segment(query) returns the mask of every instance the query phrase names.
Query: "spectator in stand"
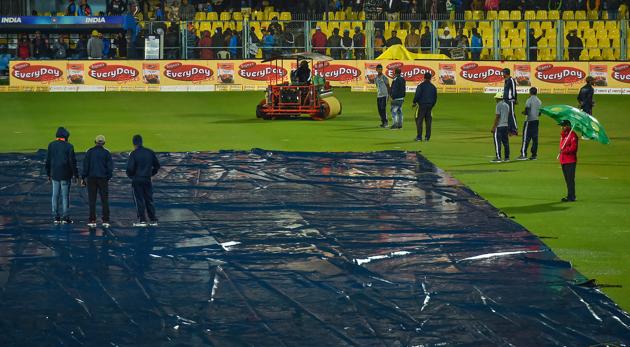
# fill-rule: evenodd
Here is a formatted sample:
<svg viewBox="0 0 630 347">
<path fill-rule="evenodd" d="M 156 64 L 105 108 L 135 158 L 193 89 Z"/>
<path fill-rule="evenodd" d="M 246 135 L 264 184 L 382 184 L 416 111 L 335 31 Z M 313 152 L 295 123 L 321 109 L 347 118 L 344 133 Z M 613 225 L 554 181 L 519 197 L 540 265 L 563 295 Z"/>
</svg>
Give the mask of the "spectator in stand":
<svg viewBox="0 0 630 347">
<path fill-rule="evenodd" d="M 410 51 L 414 53 L 418 53 L 421 45 L 421 37 L 418 33 L 418 29 L 416 28 L 412 28 L 410 33 L 409 33 L 405 39 L 405 47 Z"/>
<path fill-rule="evenodd" d="M 535 33 L 534 29 L 530 29 L 529 34 L 529 51 L 528 60 L 531 61 L 537 61 L 538 59 L 538 48 L 537 50 L 538 43 L 546 34 L 546 30 L 542 29 L 542 33 L 539 37 L 535 37 Z"/>
<path fill-rule="evenodd" d="M 566 38 L 568 42 L 568 52 L 569 60 L 574 61 L 578 61 L 580 56 L 583 49 L 583 44 L 581 39 L 577 35 L 577 30 L 572 30 L 567 34 Z"/>
<path fill-rule="evenodd" d="M 361 28 L 358 26 L 355 27 L 355 32 L 353 36 L 353 40 L 354 52 L 355 59 L 362 60 L 366 58 L 365 51 L 365 35 L 361 32 Z"/>
<path fill-rule="evenodd" d="M 392 36 L 386 41 L 386 45 L 388 48 L 394 45 L 402 45 L 402 41 L 397 36 L 397 31 L 395 30 L 394 29 L 391 33 Z"/>
<path fill-rule="evenodd" d="M 484 0 L 472 0 L 470 9 L 473 11 L 483 11 L 484 9 Z"/>
<path fill-rule="evenodd" d="M 401 1 L 402 0 L 386 0 L 387 17 L 388 21 L 397 21 L 400 19 Z"/>
<path fill-rule="evenodd" d="M 337 60 L 341 59 L 342 51 L 341 46 L 341 42 L 342 38 L 339 34 L 339 28 L 334 28 L 333 31 L 332 35 L 328 38 L 327 42 L 327 46 L 330 50 L 330 55 L 333 59 L 337 59 Z"/>
<path fill-rule="evenodd" d="M 103 42 L 103 59 L 108 59 L 110 58 L 111 50 L 111 42 L 109 38 L 104 38 L 104 37 L 103 33 L 99 33 L 99 37 Z"/>
<path fill-rule="evenodd" d="M 438 39 L 440 55 L 441 53 L 450 57 L 450 51 L 453 45 L 453 38 L 448 27 L 446 27 L 441 35 L 438 35 Z"/>
<path fill-rule="evenodd" d="M 93 29 L 92 33 L 92 37 L 88 40 L 87 47 L 87 51 L 88 59 L 103 59 L 103 40 L 99 38 L 99 32 Z"/>
<path fill-rule="evenodd" d="M 282 44 L 283 47 L 282 52 L 285 54 L 290 54 L 294 52 L 295 40 L 295 38 L 293 34 L 289 28 L 288 30 L 284 31 L 283 35 L 282 36 L 283 43 Z"/>
<path fill-rule="evenodd" d="M 112 1 L 108 2 L 107 9 L 107 15 L 110 16 L 121 16 L 126 10 L 126 4 L 121 0 L 110 0 Z"/>
<path fill-rule="evenodd" d="M 278 56 L 282 54 L 282 50 L 284 42 L 284 34 L 281 28 L 279 31 L 273 30 L 269 30 L 273 33 L 274 45 L 273 52 L 273 56 Z"/>
<path fill-rule="evenodd" d="M 79 7 L 78 12 L 78 16 L 90 16 L 92 15 L 92 11 L 90 6 L 87 2 L 87 0 L 81 0 L 81 4 Z"/>
<path fill-rule="evenodd" d="M 114 45 L 116 46 L 117 50 L 117 56 L 121 58 L 126 58 L 127 56 L 127 42 L 126 35 L 122 33 L 119 32 L 114 40 Z M 167 47 L 168 41 L 168 31 L 165 37 L 165 48 L 169 47 L 168 45 Z M 168 53 L 167 54 L 167 59 L 175 59 L 173 58 L 169 58 Z"/>
<path fill-rule="evenodd" d="M 219 53 L 219 52 L 223 50 L 224 48 L 224 39 L 223 32 L 221 27 L 217 27 L 213 36 L 212 37 L 212 46 L 214 49 L 214 57 L 218 59 Z"/>
<path fill-rule="evenodd" d="M 7 76 L 8 74 L 9 68 L 9 64 L 11 59 L 11 55 L 7 52 L 7 47 L 4 45 L 0 45 L 0 76 Z"/>
<path fill-rule="evenodd" d="M 268 31 L 263 28 L 262 30 L 263 38 L 263 46 L 262 50 L 264 59 L 270 59 L 273 53 L 274 42 L 273 33 L 270 31 Z"/>
<path fill-rule="evenodd" d="M 473 28 L 472 30 L 471 47 L 471 59 L 475 61 L 476 61 L 480 60 L 480 56 L 482 51 L 483 45 L 483 41 L 481 36 L 478 32 L 477 28 Z"/>
<path fill-rule="evenodd" d="M 458 48 L 460 48 L 464 50 L 464 59 L 468 59 L 468 52 L 469 42 L 468 38 L 463 32 L 463 28 L 460 28 L 457 35 L 455 39 L 455 42 Z"/>
<path fill-rule="evenodd" d="M 606 2 L 607 8 L 606 8 L 608 15 L 608 20 L 615 20 L 617 19 L 617 15 L 619 11 L 620 4 L 620 0 L 607 0 L 607 4 Z"/>
<path fill-rule="evenodd" d="M 209 31 L 207 30 L 206 30 L 202 32 L 202 36 L 198 44 L 200 49 L 199 51 L 200 55 L 200 59 L 207 60 L 213 59 L 214 55 L 212 49 L 212 39 Z"/>
<path fill-rule="evenodd" d="M 186 37 L 187 53 L 185 58 L 188 59 L 194 59 L 197 55 L 197 51 L 196 53 L 195 47 L 197 47 L 197 43 L 198 39 L 196 33 L 196 29 L 192 23 L 193 22 L 189 22 L 187 26 Z"/>
<path fill-rule="evenodd" d="M 77 42 L 74 55 L 73 54 L 73 59 L 85 59 L 88 57 L 87 52 L 87 42 L 88 42 L 87 38 L 85 34 L 81 34 L 79 39 Z"/>
<path fill-rule="evenodd" d="M 321 30 L 322 29 L 318 26 L 316 27 L 316 31 L 312 36 L 312 44 L 313 50 L 315 53 L 326 54 L 327 37 L 326 36 Z"/>
<path fill-rule="evenodd" d="M 63 35 L 56 39 L 55 39 L 53 44 L 51 48 L 52 48 L 52 53 L 53 59 L 66 59 L 67 55 L 68 46 L 64 43 L 65 39 Z"/>
<path fill-rule="evenodd" d="M 601 0 L 586 0 L 587 10 L 588 11 L 599 11 L 600 5 Z"/>
<path fill-rule="evenodd" d="M 357 12 L 357 13 L 363 10 L 364 8 L 363 0 L 350 0 L 352 1 L 351 5 L 352 9 L 353 12 Z"/>
<path fill-rule="evenodd" d="M 179 9 L 179 16 L 180 20 L 185 21 L 191 21 L 194 19 L 195 15 L 195 10 L 194 6 L 188 3 L 188 0 L 182 0 L 182 4 Z"/>
<path fill-rule="evenodd" d="M 382 33 L 382 29 L 375 29 L 374 42 L 374 56 L 375 58 L 379 56 L 383 53 L 385 45 L 385 39 Z"/>
<path fill-rule="evenodd" d="M 272 19 L 271 23 L 268 26 L 268 30 L 273 30 L 274 33 L 278 33 L 282 32 L 283 29 L 281 24 L 278 21 L 277 15 L 276 17 L 275 15 Z"/>
<path fill-rule="evenodd" d="M 26 35 L 23 35 L 20 40 L 19 44 L 18 45 L 18 58 L 22 59 L 23 60 L 29 59 L 31 57 L 30 50 L 30 44 L 27 39 Z"/>
<path fill-rule="evenodd" d="M 422 35 L 420 40 L 421 46 L 421 51 L 423 54 L 427 54 L 431 53 L 432 43 L 432 35 L 429 27 L 425 25 L 425 31 Z"/>
<path fill-rule="evenodd" d="M 250 28 L 249 39 L 249 57 L 251 58 L 255 58 L 258 52 L 259 47 L 261 43 L 261 42 L 255 31 L 255 30 L 254 26 Z"/>
<path fill-rule="evenodd" d="M 385 0 L 365 0 L 363 9 L 366 16 L 366 20 L 375 20 L 380 18 L 386 6 Z"/>
<path fill-rule="evenodd" d="M 155 20 L 158 21 L 164 21 L 165 19 L 165 15 L 163 10 L 160 4 L 159 3 L 155 5 Z"/>
<path fill-rule="evenodd" d="M 349 35 L 349 30 L 345 28 L 344 33 L 344 34 L 341 40 L 341 46 L 343 50 L 343 58 L 341 59 L 352 59 L 352 55 L 353 45 L 354 41 L 352 39 Z"/>
<path fill-rule="evenodd" d="M 47 45 L 46 40 L 39 31 L 36 31 L 35 36 L 31 43 L 32 47 L 31 52 L 33 58 L 38 59 L 48 59 L 50 56 L 48 43 Z"/>
<path fill-rule="evenodd" d="M 485 0 L 485 1 L 484 9 L 487 11 L 498 11 L 499 9 L 499 0 Z"/>
<path fill-rule="evenodd" d="M 77 9 L 74 0 L 69 0 L 69 3 L 66 9 L 66 11 L 65 15 L 68 16 L 76 16 Z"/>
<path fill-rule="evenodd" d="M 430 17 L 433 0 L 416 0 L 415 4 L 415 8 L 416 14 L 418 14 L 420 19 L 429 19 Z"/>
<path fill-rule="evenodd" d="M 229 41 L 229 49 L 230 55 L 232 59 L 236 59 L 240 58 L 238 55 L 238 48 L 239 34 L 237 31 L 233 31 Z"/>
<path fill-rule="evenodd" d="M 179 17 L 179 4 L 177 1 L 173 1 L 170 6 L 165 6 L 166 16 L 167 20 L 173 22 L 179 22 L 180 18 Z"/>
</svg>

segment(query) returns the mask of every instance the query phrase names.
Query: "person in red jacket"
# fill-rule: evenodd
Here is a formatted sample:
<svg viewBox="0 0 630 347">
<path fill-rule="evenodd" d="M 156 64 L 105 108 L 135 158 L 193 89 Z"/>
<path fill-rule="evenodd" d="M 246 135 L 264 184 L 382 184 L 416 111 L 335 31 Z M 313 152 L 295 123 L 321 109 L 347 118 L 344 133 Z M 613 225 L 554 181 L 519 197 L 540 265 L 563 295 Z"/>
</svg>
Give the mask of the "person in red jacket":
<svg viewBox="0 0 630 347">
<path fill-rule="evenodd" d="M 575 174 L 577 161 L 578 141 L 578 137 L 575 132 L 572 131 L 571 123 L 566 119 L 562 124 L 559 159 L 562 169 L 567 188 L 567 196 L 561 199 L 562 202 L 572 202 L 576 200 L 575 191 Z"/>
<path fill-rule="evenodd" d="M 316 31 L 312 36 L 312 44 L 313 50 L 315 53 L 326 54 L 327 39 L 326 35 L 322 32 L 320 27 L 318 26 L 316 27 Z"/>
</svg>

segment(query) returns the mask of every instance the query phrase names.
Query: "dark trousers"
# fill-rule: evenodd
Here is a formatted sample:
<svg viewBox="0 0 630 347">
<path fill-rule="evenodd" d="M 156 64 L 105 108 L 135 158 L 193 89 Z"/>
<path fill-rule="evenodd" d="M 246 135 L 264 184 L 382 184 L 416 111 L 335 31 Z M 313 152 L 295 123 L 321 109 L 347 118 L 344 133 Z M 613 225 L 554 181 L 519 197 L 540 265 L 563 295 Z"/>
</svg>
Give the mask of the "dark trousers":
<svg viewBox="0 0 630 347">
<path fill-rule="evenodd" d="M 530 141 L 532 142 L 531 152 L 532 156 L 537 157 L 538 142 L 538 138 L 539 120 L 533 121 L 525 121 L 523 129 L 522 143 L 521 152 L 521 156 L 525 157 L 527 155 L 527 151 Z"/>
<path fill-rule="evenodd" d="M 509 107 L 508 122 L 508 126 L 509 134 L 516 135 L 518 134 L 517 124 L 515 114 L 515 101 L 511 100 L 510 101 L 506 101 Z"/>
<path fill-rule="evenodd" d="M 146 215 L 151 220 L 157 220 L 155 213 L 155 209 L 153 201 L 153 194 L 152 183 L 150 179 L 144 180 L 133 180 L 132 184 L 134 200 L 137 210 L 138 219 L 142 221 L 146 221 Z"/>
<path fill-rule="evenodd" d="M 569 164 L 562 164 L 562 169 L 567 188 L 567 199 L 571 200 L 575 200 L 576 196 L 575 195 L 575 181 L 576 163 L 571 163 Z"/>
<path fill-rule="evenodd" d="M 102 207 L 102 222 L 107 223 L 109 222 L 110 214 L 108 199 L 108 180 L 105 178 L 93 178 L 87 177 L 87 185 L 89 205 L 89 218 L 90 222 L 96 222 L 96 203 L 97 193 L 100 194 Z"/>
<path fill-rule="evenodd" d="M 429 140 L 431 136 L 432 116 L 432 105 L 424 104 L 420 104 L 416 112 L 416 118 L 417 138 L 422 138 L 423 128 L 423 122 L 426 124 L 425 140 Z"/>
<path fill-rule="evenodd" d="M 377 105 L 379 114 L 381 119 L 381 123 L 384 124 L 388 124 L 386 107 L 387 105 L 387 97 L 377 97 Z"/>
<path fill-rule="evenodd" d="M 536 48 L 530 48 L 529 51 L 529 55 L 528 60 L 531 61 L 537 61 L 538 53 Z"/>
<path fill-rule="evenodd" d="M 586 113 L 590 115 L 592 115 L 592 105 L 582 105 L 582 110 Z"/>
<path fill-rule="evenodd" d="M 508 127 L 503 126 L 501 127 L 497 127 L 494 133 L 494 137 L 495 151 L 496 158 L 501 159 L 501 145 L 504 149 L 505 159 L 509 159 L 510 155 L 509 140 L 509 132 Z"/>
<path fill-rule="evenodd" d="M 471 58 L 473 61 L 477 61 L 481 59 L 480 58 L 481 52 L 472 52 L 471 50 Z"/>
</svg>

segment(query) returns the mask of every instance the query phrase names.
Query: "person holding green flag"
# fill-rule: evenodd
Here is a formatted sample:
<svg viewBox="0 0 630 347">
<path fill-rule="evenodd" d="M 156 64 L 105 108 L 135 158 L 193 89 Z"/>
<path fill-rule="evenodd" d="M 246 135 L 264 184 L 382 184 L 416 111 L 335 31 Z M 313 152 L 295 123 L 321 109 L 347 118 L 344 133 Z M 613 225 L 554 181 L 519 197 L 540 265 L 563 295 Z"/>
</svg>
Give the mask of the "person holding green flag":
<svg viewBox="0 0 630 347">
<path fill-rule="evenodd" d="M 561 122 L 562 131 L 561 129 L 560 153 L 558 158 L 562 167 L 564 177 L 567 188 L 567 196 L 561 199 L 562 202 L 572 202 L 576 201 L 575 190 L 575 176 L 577 160 L 578 142 L 578 137 L 572 128 L 570 120 L 565 120 Z"/>
</svg>

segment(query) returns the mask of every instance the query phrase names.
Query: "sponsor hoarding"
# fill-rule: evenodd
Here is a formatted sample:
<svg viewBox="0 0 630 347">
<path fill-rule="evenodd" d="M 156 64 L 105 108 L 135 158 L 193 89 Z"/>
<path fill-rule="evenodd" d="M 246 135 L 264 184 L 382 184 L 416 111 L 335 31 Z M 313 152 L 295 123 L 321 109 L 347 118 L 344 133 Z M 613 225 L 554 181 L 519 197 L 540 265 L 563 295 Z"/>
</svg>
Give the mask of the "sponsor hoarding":
<svg viewBox="0 0 630 347">
<path fill-rule="evenodd" d="M 385 75 L 390 78 L 394 77 L 397 68 L 410 87 L 422 82 L 425 72 L 434 75 L 433 83 L 446 92 L 482 91 L 490 87 L 499 87 L 503 85 L 501 70 L 506 67 L 511 69 L 519 87 L 535 86 L 546 93 L 565 93 L 579 90 L 588 74 L 596 78 L 596 87 L 604 87 L 612 93 L 630 88 L 630 64 L 617 62 L 576 62 L 572 63 L 556 62 L 509 62 L 399 61 L 340 61 L 316 62 L 312 68 L 315 75 L 325 78 L 332 86 L 347 86 L 368 89 L 372 88 L 377 65 L 381 64 Z M 291 71 L 295 69 L 295 62 L 287 60 L 283 64 L 267 63 L 251 60 L 237 60 L 223 61 L 201 60 L 122 61 L 114 60 L 62 61 L 44 61 L 31 60 L 10 62 L 10 86 L 15 87 L 54 86 L 70 85 L 136 87 L 141 86 L 215 85 L 217 90 L 259 90 L 269 83 L 289 82 Z"/>
</svg>

